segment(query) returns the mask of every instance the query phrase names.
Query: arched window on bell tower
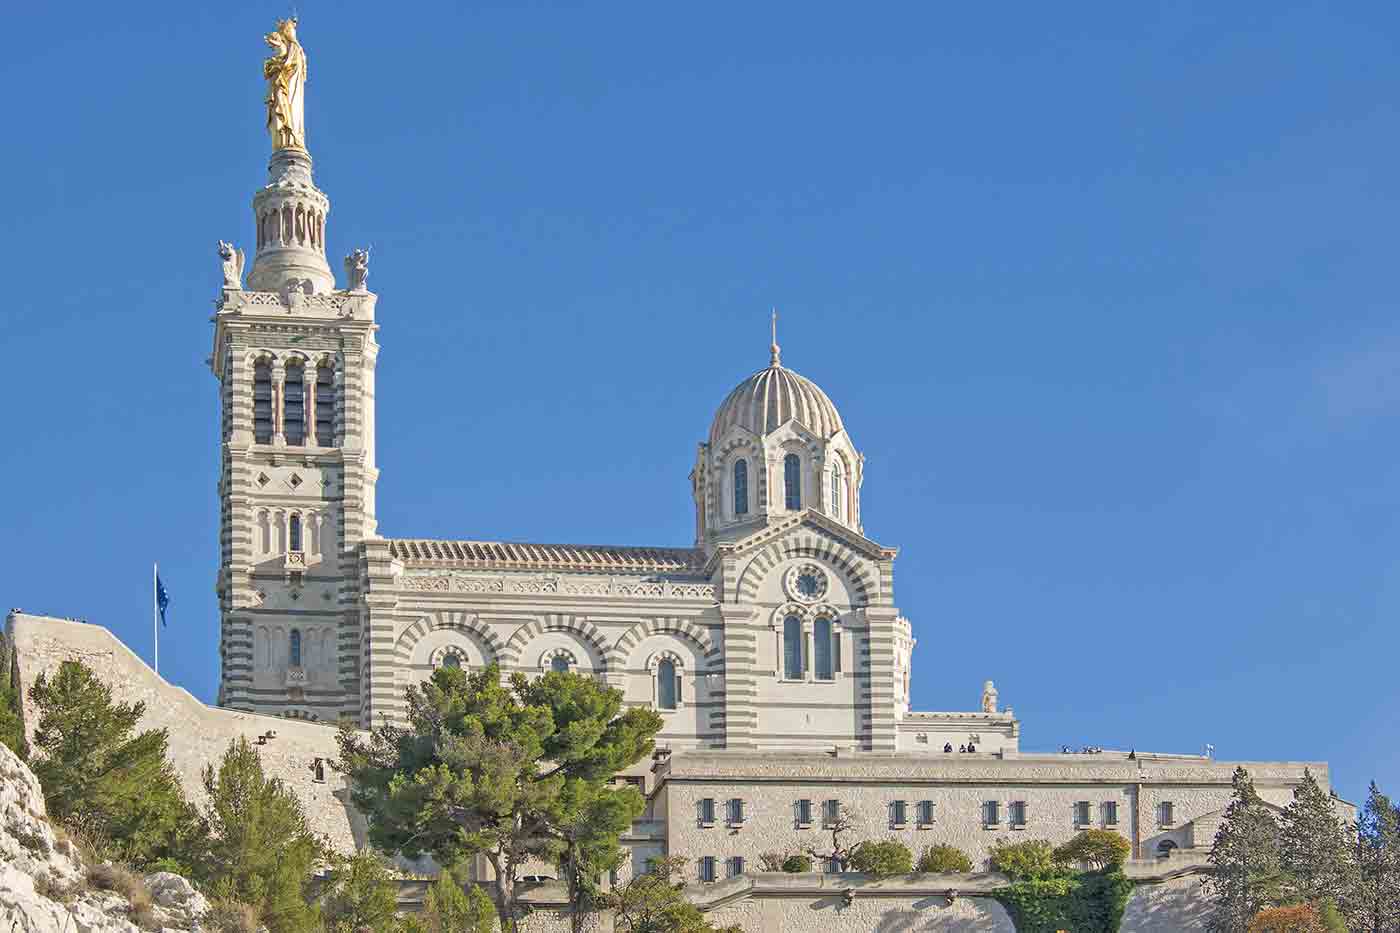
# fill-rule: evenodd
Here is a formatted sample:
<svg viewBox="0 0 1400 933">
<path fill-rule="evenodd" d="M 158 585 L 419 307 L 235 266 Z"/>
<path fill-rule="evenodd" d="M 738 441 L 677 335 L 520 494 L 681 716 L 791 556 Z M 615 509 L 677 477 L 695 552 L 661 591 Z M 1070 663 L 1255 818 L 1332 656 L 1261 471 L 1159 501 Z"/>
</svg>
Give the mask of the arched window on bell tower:
<svg viewBox="0 0 1400 933">
<path fill-rule="evenodd" d="M 831 477 L 831 504 L 830 511 L 832 516 L 838 520 L 843 520 L 845 489 L 845 478 L 839 455 L 833 461 Z"/>
<path fill-rule="evenodd" d="M 289 521 L 289 551 L 294 552 L 300 552 L 302 549 L 302 526 L 300 514 L 291 514 Z"/>
<path fill-rule="evenodd" d="M 733 471 L 733 504 L 735 518 L 746 515 L 749 511 L 748 498 L 748 472 L 747 461 L 741 458 L 735 461 Z"/>
<path fill-rule="evenodd" d="M 305 420 L 305 376 L 304 367 L 299 361 L 290 361 L 286 366 L 284 380 L 284 432 L 287 445 L 299 446 L 305 442 L 306 429 Z"/>
<path fill-rule="evenodd" d="M 300 667 L 302 664 L 302 636 L 299 629 L 292 629 L 289 638 L 289 666 L 294 667 Z"/>
<path fill-rule="evenodd" d="M 273 412 L 271 363 L 262 358 L 254 363 L 253 396 L 253 416 L 254 442 L 261 444 L 271 444 L 273 434 Z"/>
<path fill-rule="evenodd" d="M 783 624 L 783 673 L 784 679 L 793 680 L 799 680 L 803 678 L 802 648 L 802 620 L 797 616 L 787 616 Z"/>
<path fill-rule="evenodd" d="M 790 511 L 795 511 L 801 509 L 801 458 L 796 454 L 789 453 L 784 458 L 784 474 L 785 508 Z"/>
<path fill-rule="evenodd" d="M 316 367 L 315 394 L 315 442 L 318 447 L 334 447 L 334 413 L 335 406 L 334 373 L 330 363 L 322 363 Z"/>
</svg>

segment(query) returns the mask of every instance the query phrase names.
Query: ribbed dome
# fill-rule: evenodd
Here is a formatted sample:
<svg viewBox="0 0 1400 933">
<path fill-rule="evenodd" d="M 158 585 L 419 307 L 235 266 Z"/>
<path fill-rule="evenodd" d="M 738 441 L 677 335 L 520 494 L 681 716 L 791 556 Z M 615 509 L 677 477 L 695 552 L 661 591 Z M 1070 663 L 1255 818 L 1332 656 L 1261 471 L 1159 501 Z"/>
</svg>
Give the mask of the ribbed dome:
<svg viewBox="0 0 1400 933">
<path fill-rule="evenodd" d="M 738 425 L 762 436 L 794 418 L 809 430 L 825 440 L 843 427 L 840 416 L 831 400 L 816 384 L 779 363 L 775 347 L 773 364 L 744 380 L 728 395 L 717 411 L 710 430 L 709 443 L 714 446 L 732 426 Z"/>
</svg>

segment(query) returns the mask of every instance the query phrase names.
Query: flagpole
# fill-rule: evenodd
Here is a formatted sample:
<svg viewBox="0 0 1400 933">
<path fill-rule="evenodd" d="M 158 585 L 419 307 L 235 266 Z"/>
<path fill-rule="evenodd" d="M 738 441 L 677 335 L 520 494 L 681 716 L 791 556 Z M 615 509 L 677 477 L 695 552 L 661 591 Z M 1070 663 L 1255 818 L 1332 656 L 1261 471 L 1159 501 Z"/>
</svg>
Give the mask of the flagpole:
<svg viewBox="0 0 1400 933">
<path fill-rule="evenodd" d="M 154 655 L 154 670 L 158 675 L 159 667 L 159 651 L 158 647 L 159 635 L 158 583 L 158 562 L 153 562 L 153 581 L 152 586 L 153 608 L 153 633 Z"/>
</svg>

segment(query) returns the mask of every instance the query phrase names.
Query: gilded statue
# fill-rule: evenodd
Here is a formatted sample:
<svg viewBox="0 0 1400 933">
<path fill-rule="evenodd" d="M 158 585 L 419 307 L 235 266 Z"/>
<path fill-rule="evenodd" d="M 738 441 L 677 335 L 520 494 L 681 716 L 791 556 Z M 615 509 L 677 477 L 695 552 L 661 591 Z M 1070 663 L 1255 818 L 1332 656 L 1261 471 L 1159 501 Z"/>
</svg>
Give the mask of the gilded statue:
<svg viewBox="0 0 1400 933">
<path fill-rule="evenodd" d="M 305 150 L 304 99 L 307 70 L 307 57 L 296 36 L 297 19 L 291 18 L 278 21 L 275 31 L 265 35 L 264 40 L 274 51 L 264 62 L 264 76 L 267 81 L 267 124 L 274 150 L 291 148 Z"/>
</svg>

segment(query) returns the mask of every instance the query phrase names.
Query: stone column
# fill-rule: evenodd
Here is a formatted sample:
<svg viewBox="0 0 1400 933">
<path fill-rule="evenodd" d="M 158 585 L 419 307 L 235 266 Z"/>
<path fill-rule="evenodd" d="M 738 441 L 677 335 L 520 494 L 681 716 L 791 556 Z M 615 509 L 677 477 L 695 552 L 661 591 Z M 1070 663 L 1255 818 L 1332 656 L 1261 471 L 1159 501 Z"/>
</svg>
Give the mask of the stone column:
<svg viewBox="0 0 1400 933">
<path fill-rule="evenodd" d="M 272 441 L 275 446 L 285 446 L 284 421 L 285 408 L 284 403 L 285 383 L 285 366 L 281 359 L 273 361 L 271 368 L 271 381 L 273 436 Z"/>
<path fill-rule="evenodd" d="M 304 446 L 310 447 L 319 446 L 319 441 L 316 435 L 316 403 L 319 369 L 319 364 L 309 362 L 303 368 L 303 378 L 304 396 L 303 415 L 305 426 Z"/>
</svg>

